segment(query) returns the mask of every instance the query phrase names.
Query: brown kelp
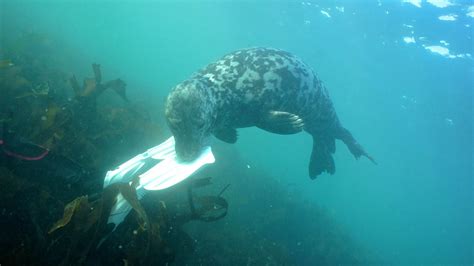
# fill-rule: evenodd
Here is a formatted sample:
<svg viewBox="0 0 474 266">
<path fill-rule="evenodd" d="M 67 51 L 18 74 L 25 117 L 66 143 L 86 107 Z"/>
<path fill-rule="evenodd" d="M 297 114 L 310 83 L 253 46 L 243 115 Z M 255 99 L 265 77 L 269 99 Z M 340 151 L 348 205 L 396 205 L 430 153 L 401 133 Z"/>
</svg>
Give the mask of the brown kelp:
<svg viewBox="0 0 474 266">
<path fill-rule="evenodd" d="M 150 221 L 146 212 L 137 198 L 134 187 L 128 184 L 120 183 L 116 183 L 104 189 L 100 198 L 92 201 L 86 196 L 80 196 L 65 206 L 63 217 L 54 224 L 48 233 L 52 236 L 51 245 L 48 249 L 49 257 L 54 257 L 54 254 L 62 254 L 59 263 L 63 265 L 88 263 L 98 254 L 96 250 L 101 243 L 106 239 L 109 233 L 107 222 L 110 212 L 115 202 L 116 196 L 120 193 L 128 202 L 133 207 L 135 220 L 133 221 L 129 219 L 126 224 L 131 231 L 127 236 L 129 237 L 122 248 L 125 253 L 122 259 L 133 265 L 138 265 L 150 259 L 149 253 L 151 244 L 161 246 L 162 239 L 160 233 L 160 226 L 159 222 Z M 155 254 L 154 252 L 153 257 L 157 262 L 166 261 Z"/>
<path fill-rule="evenodd" d="M 126 83 L 119 79 L 103 82 L 100 65 L 92 64 L 94 78 L 85 78 L 82 86 L 78 86 L 76 77 L 67 78 L 67 73 L 55 64 L 59 58 L 51 42 L 37 34 L 25 34 L 6 49 L 1 51 L 0 78 L 0 173 L 1 192 L 0 196 L 2 229 L 6 233 L 1 237 L 0 262 L 8 264 L 74 264 L 87 263 L 98 241 L 102 239 L 105 225 L 116 195 L 120 193 L 132 204 L 139 222 L 133 228 L 129 241 L 144 243 L 130 245 L 141 249 L 130 249 L 129 262 L 147 259 L 148 248 L 142 248 L 154 242 L 161 243 L 158 222 L 149 222 L 146 214 L 137 199 L 132 188 L 127 184 L 117 184 L 102 191 L 101 184 L 105 170 L 116 165 L 136 150 L 141 150 L 157 143 L 160 129 L 143 110 L 136 109 L 126 96 Z M 113 91 L 123 100 L 124 104 L 106 100 L 110 95 L 102 96 L 105 90 Z M 96 195 L 93 200 L 88 195 Z M 63 207 L 64 215 L 60 218 Z M 111 102 L 105 106 L 104 102 Z"/>
</svg>

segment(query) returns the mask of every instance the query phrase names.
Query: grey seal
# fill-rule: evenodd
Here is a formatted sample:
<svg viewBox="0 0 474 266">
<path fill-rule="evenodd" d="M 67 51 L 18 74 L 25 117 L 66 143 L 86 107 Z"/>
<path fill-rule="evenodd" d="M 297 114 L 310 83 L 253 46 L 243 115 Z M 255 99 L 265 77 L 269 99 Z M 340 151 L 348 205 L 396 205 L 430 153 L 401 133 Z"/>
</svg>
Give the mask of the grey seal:
<svg viewBox="0 0 474 266">
<path fill-rule="evenodd" d="M 375 163 L 374 159 L 367 153 L 348 130 L 341 125 L 326 88 L 310 67 L 297 57 L 286 51 L 269 48 L 250 48 L 233 52 L 210 64 L 173 88 L 167 98 L 165 109 L 166 122 L 175 138 L 175 148 L 178 158 L 187 161 L 194 159 L 211 135 L 227 143 L 234 143 L 238 140 L 236 129 L 255 126 L 266 131 L 278 134 L 294 134 L 304 130 L 313 136 L 313 144 L 309 167 L 309 176 L 313 179 L 323 172 L 335 174 L 335 165 L 332 155 L 335 151 L 335 139 L 342 140 L 357 159 L 363 155 Z"/>
</svg>

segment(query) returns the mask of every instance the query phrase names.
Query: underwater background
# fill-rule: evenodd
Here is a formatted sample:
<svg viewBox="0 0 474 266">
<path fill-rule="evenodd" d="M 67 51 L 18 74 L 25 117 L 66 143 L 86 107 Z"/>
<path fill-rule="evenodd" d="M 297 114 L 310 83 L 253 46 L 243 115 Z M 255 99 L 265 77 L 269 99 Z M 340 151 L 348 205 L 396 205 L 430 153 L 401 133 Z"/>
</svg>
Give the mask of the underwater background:
<svg viewBox="0 0 474 266">
<path fill-rule="evenodd" d="M 16 63 L 6 50 L 20 46 L 18 39 L 31 55 L 51 54 L 60 55 L 54 62 L 69 78 L 73 73 L 80 79 L 91 74 L 90 64 L 101 63 L 104 77 L 118 77 L 126 82 L 128 101 L 149 113 L 150 119 L 160 127 L 154 139 L 141 146 L 126 146 L 123 142 L 111 143 L 111 149 L 98 151 L 120 157 L 103 166 L 100 174 L 167 138 L 170 134 L 164 123 L 164 101 L 171 88 L 199 69 L 228 53 L 241 48 L 260 46 L 284 49 L 296 55 L 313 68 L 327 88 L 341 121 L 377 161 L 378 166 L 365 159 L 355 160 L 345 146 L 338 142 L 335 156 L 336 172 L 333 176 L 325 174 L 314 180 L 308 179 L 307 170 L 313 140 L 305 133 L 287 136 L 274 135 L 255 128 L 239 129 L 239 141 L 234 146 L 216 141 L 213 147 L 217 162 L 208 169 L 217 192 L 227 184 L 231 184 L 224 195 L 230 206 L 225 219 L 209 223 L 194 222 L 183 226 L 195 243 L 193 250 L 176 250 L 175 264 L 261 265 L 418 264 L 470 265 L 474 262 L 473 131 L 474 48 L 473 44 L 474 4 L 470 1 L 439 0 L 365 1 L 0 1 L 0 59 Z M 42 44 L 28 46 L 31 34 Z M 11 103 L 2 92 L 4 107 Z M 2 256 L 9 246 L 1 244 Z M 65 202 L 80 196 L 72 193 Z M 42 184 L 54 184 L 56 180 L 45 180 Z M 45 223 L 46 232 L 52 224 Z"/>
</svg>

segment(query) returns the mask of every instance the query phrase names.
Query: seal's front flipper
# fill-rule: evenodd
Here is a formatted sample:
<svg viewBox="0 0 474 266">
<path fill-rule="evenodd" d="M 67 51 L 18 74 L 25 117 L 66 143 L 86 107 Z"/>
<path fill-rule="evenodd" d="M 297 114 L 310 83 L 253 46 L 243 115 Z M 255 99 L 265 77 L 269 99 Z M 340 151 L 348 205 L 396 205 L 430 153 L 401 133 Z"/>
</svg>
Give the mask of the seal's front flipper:
<svg viewBox="0 0 474 266">
<path fill-rule="evenodd" d="M 272 133 L 281 134 L 285 135 L 298 133 L 302 131 L 304 127 L 304 123 L 302 119 L 297 115 L 291 113 L 280 111 L 271 111 L 266 113 L 261 117 L 259 122 L 255 125 L 259 128 L 267 131 Z"/>
<path fill-rule="evenodd" d="M 313 147 L 309 167 L 309 174 L 311 179 L 315 179 L 319 175 L 324 172 L 331 174 L 335 174 L 335 164 L 332 155 L 335 151 L 335 139 L 330 137 L 324 136 L 313 136 Z"/>
<path fill-rule="evenodd" d="M 238 137 L 238 133 L 237 133 L 236 129 L 232 128 L 228 127 L 230 128 L 225 128 L 217 130 L 216 129 L 213 133 L 214 136 L 224 142 L 232 144 L 236 142 Z"/>
</svg>

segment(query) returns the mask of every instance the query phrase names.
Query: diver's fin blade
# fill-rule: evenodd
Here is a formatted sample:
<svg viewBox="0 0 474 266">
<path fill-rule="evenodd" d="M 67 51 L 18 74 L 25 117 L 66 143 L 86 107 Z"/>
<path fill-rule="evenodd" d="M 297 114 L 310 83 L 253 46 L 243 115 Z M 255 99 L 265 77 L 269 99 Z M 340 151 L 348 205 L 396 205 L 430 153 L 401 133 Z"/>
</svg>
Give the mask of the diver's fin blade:
<svg viewBox="0 0 474 266">
<path fill-rule="evenodd" d="M 301 132 L 304 128 L 304 124 L 303 120 L 298 115 L 287 112 L 279 111 L 269 111 L 262 116 L 256 126 L 266 131 L 273 133 L 286 135 L 293 134 Z"/>
<path fill-rule="evenodd" d="M 210 147 L 205 147 L 198 158 L 190 162 L 185 162 L 179 161 L 176 157 L 167 159 L 161 162 L 140 176 L 140 186 L 147 190 L 162 190 L 178 184 L 192 175 L 206 164 L 210 164 L 215 162 L 214 156 Z"/>
<path fill-rule="evenodd" d="M 175 142 L 174 137 L 170 137 L 164 142 L 159 145 L 148 150 L 147 151 L 148 154 L 154 159 L 163 159 L 170 158 L 174 156 L 175 156 Z"/>
<path fill-rule="evenodd" d="M 103 186 L 104 188 L 112 184 L 120 182 L 125 183 L 132 181 L 132 180 L 134 176 L 145 164 L 142 160 L 130 160 L 116 169 L 107 172 L 105 177 Z"/>
<path fill-rule="evenodd" d="M 171 137 L 159 145 L 149 149 L 145 152 L 134 157 L 121 165 L 115 169 L 107 172 L 105 177 L 103 186 L 104 188 L 114 183 L 120 182 L 127 183 L 131 181 L 139 171 L 141 169 L 147 164 L 148 167 L 149 163 L 157 163 L 147 159 L 151 158 L 159 160 L 163 160 L 167 158 L 171 158 L 175 157 L 174 143 L 174 139 L 175 138 Z"/>
<path fill-rule="evenodd" d="M 144 173 L 139 176 L 140 178 L 140 185 L 143 186 L 153 182 L 154 180 L 158 178 L 162 178 L 169 175 L 169 172 L 172 172 L 177 171 L 171 167 L 175 166 L 173 164 L 174 158 L 169 158 L 162 161 Z"/>
<path fill-rule="evenodd" d="M 109 217 L 107 223 L 111 223 L 115 225 L 113 230 L 115 230 L 116 226 L 123 222 L 125 218 L 133 208 L 132 207 L 129 202 L 125 199 L 121 193 L 118 193 L 115 199 L 116 200 L 114 205 L 110 211 Z M 141 200 L 145 195 L 147 191 L 143 189 L 139 189 L 137 190 L 136 191 L 138 200 Z"/>
<path fill-rule="evenodd" d="M 113 223 L 115 226 L 123 222 L 123 221 L 128 214 L 132 209 L 132 206 L 127 202 L 120 192 L 116 197 L 116 201 L 115 205 L 111 209 L 107 223 Z"/>
<path fill-rule="evenodd" d="M 213 155 L 210 147 L 205 147 L 198 158 L 191 162 L 182 162 L 177 159 L 174 147 L 175 142 L 173 136 L 166 141 L 159 145 L 150 149 L 143 153 L 136 156 L 113 170 L 107 172 L 104 182 L 104 188 L 111 184 L 119 182 L 125 183 L 129 183 L 137 176 L 139 176 L 139 183 L 136 188 L 137 196 L 139 200 L 144 197 L 148 190 L 160 190 L 168 188 L 175 185 L 188 178 L 201 168 L 207 164 L 215 163 L 215 159 Z M 112 223 L 116 225 L 120 224 L 132 209 L 129 203 L 119 194 L 108 218 L 108 223 Z"/>
<path fill-rule="evenodd" d="M 238 138 L 238 134 L 236 129 L 232 128 L 229 127 L 229 128 L 220 129 L 213 132 L 213 135 L 220 140 L 225 142 L 228 143 L 232 144 L 236 142 Z"/>
</svg>

